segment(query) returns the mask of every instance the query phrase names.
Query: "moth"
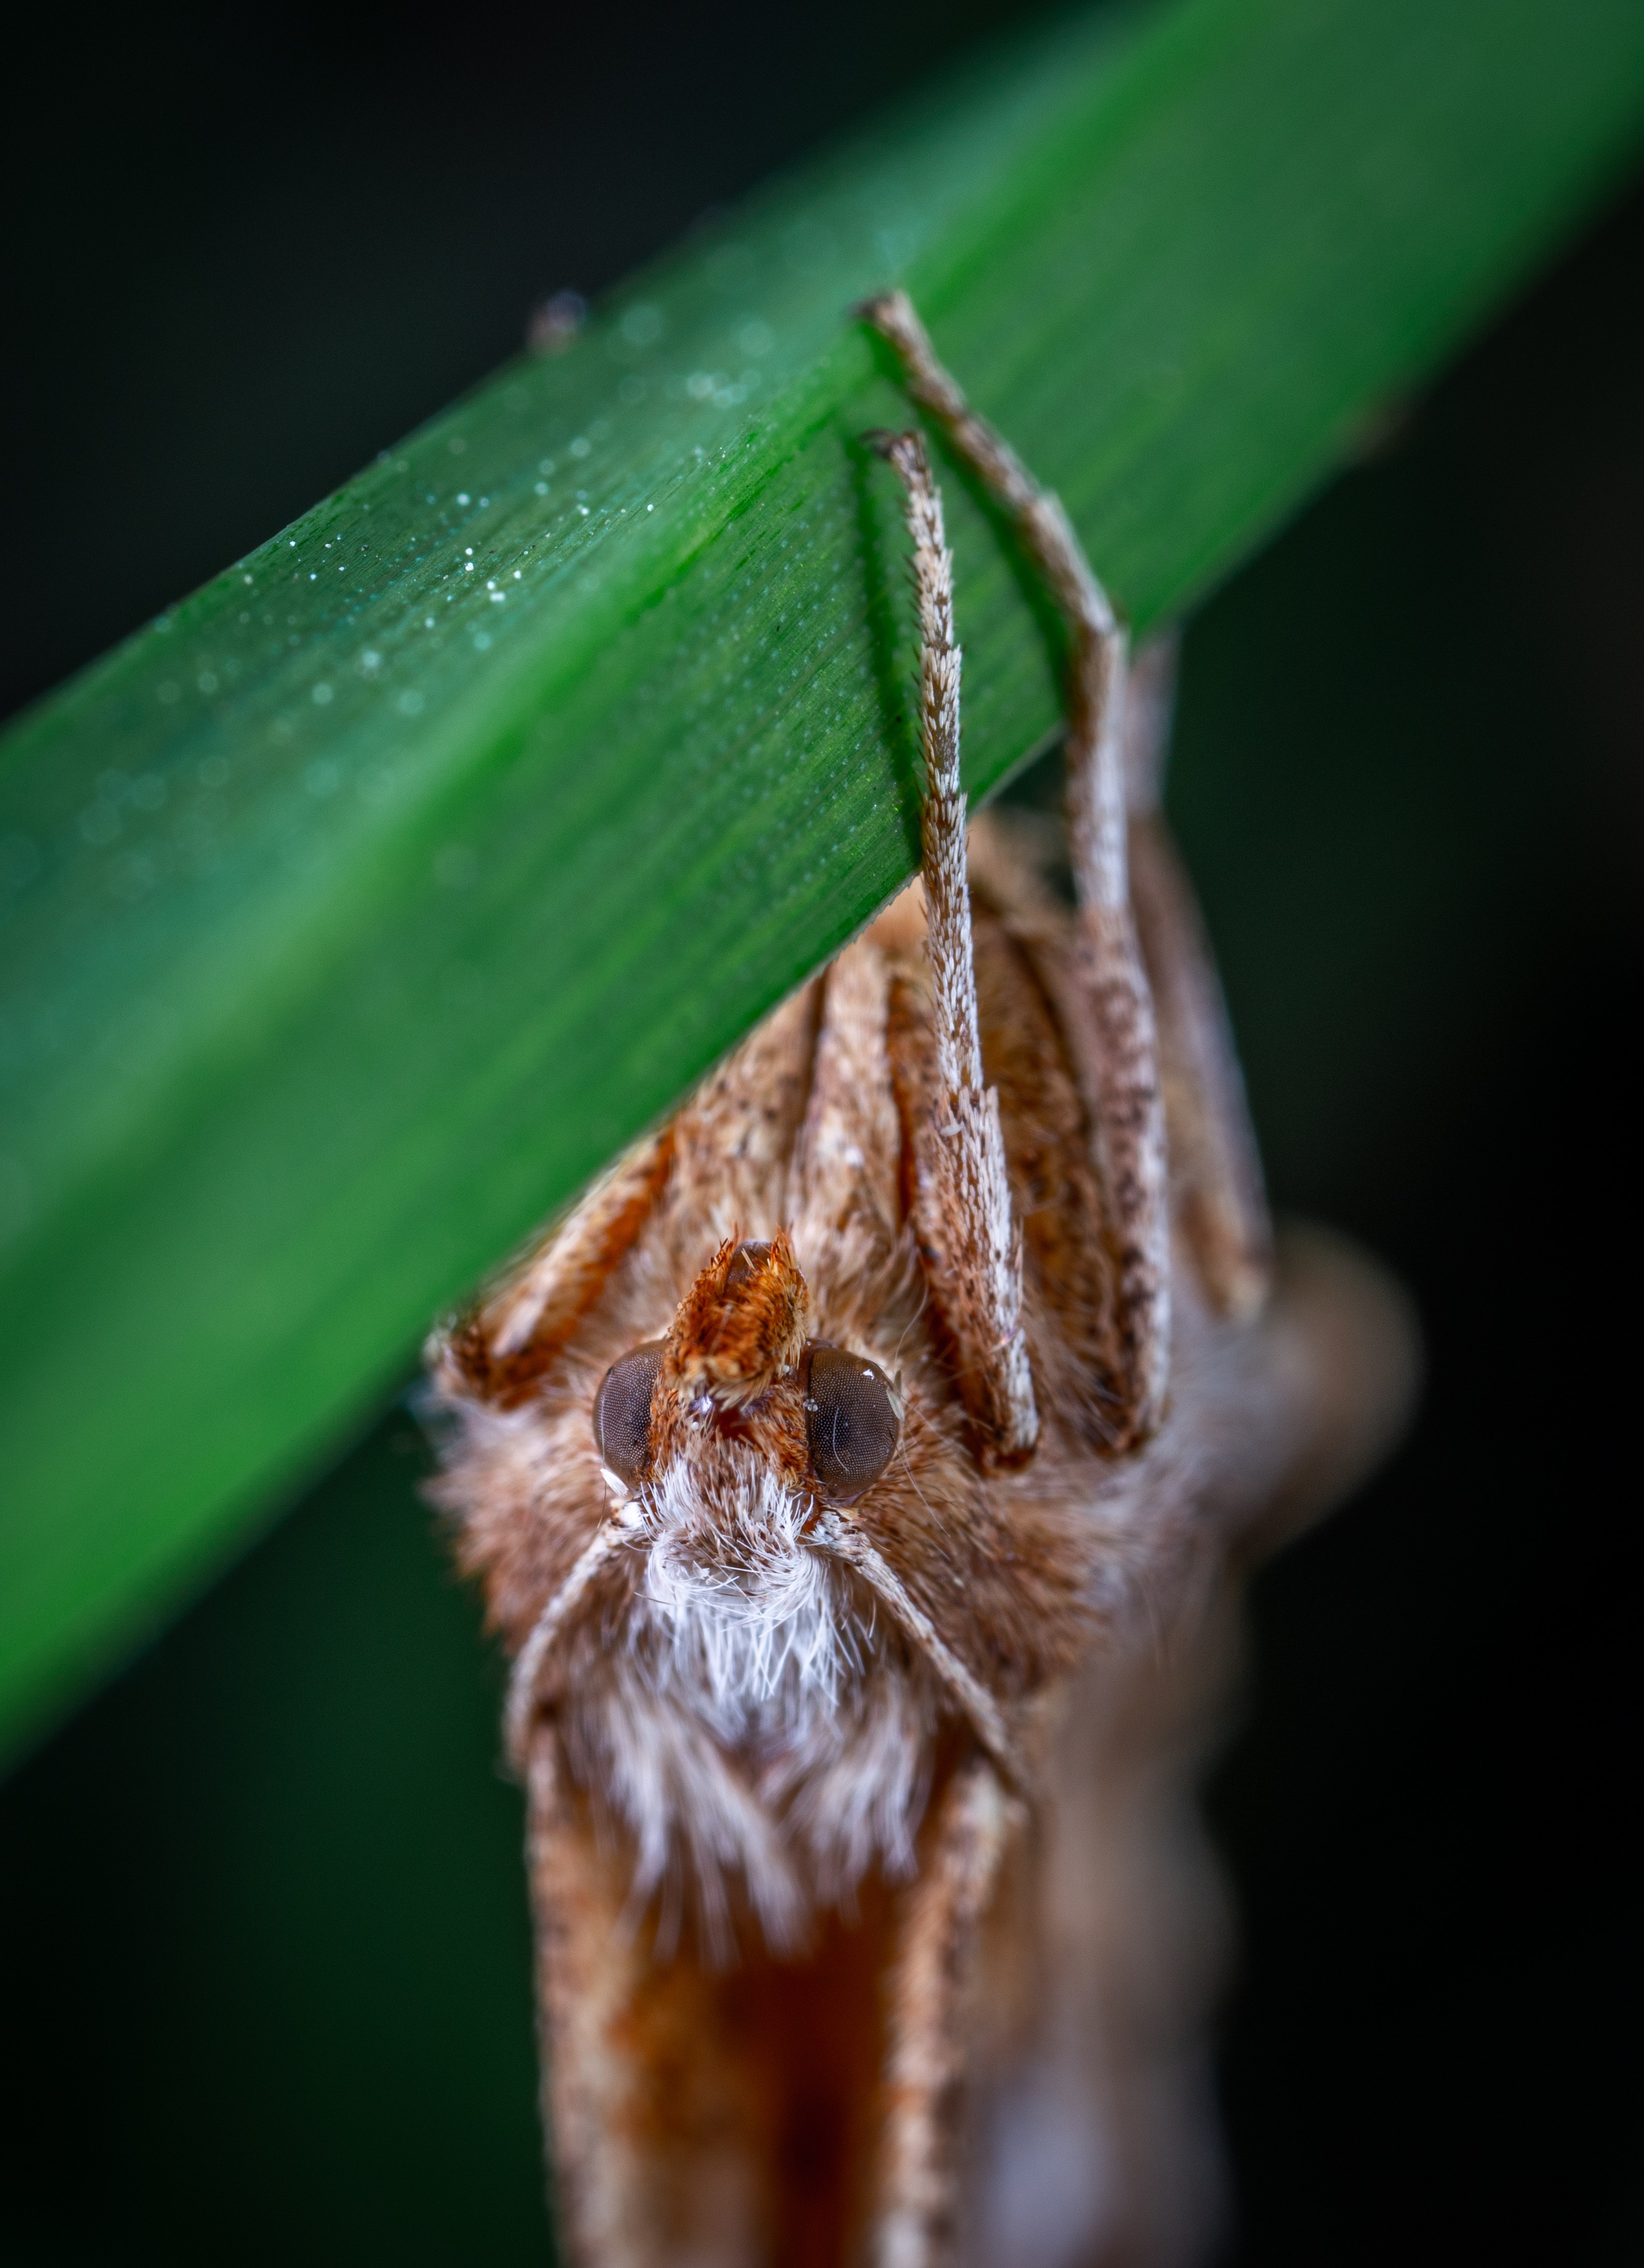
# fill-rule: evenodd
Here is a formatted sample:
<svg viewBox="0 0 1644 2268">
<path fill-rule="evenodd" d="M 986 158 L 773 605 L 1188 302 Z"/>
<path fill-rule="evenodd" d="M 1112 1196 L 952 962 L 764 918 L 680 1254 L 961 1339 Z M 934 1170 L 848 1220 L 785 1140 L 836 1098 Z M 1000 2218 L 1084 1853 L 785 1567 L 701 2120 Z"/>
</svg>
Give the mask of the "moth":
<svg viewBox="0 0 1644 2268">
<path fill-rule="evenodd" d="M 1066 626 L 1066 819 L 1077 905 L 1066 909 L 1001 822 L 968 817 L 960 782 L 960 666 L 941 503 L 921 431 L 870 437 L 903 487 L 919 619 L 924 791 L 920 878 L 590 1189 L 554 1233 L 430 1347 L 445 1466 L 437 1490 L 512 1660 L 505 1739 L 527 1793 L 544 2095 L 564 2254 L 584 2268 L 917 2268 L 1188 2260 L 1210 2227 L 1200 2062 L 1208 1940 L 1186 1783 L 1219 1675 L 1235 1565 L 1350 1486 L 1394 1433 L 1410 1383 L 1410 1338 L 1399 1296 L 1367 1261 L 1318 1233 L 1273 1239 L 1220 988 L 1194 902 L 1159 811 L 1169 659 L 1156 646 L 1137 660 L 1065 516 L 940 367 L 910 300 L 894 292 L 862 308 L 944 452 L 991 497 Z"/>
</svg>

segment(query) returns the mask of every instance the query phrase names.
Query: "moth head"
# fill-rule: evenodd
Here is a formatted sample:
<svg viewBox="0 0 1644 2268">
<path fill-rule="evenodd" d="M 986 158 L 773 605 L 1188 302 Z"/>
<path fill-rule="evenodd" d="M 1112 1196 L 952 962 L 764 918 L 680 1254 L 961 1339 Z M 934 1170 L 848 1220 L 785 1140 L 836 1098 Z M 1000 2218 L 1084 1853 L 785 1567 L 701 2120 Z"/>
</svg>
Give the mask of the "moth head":
<svg viewBox="0 0 1644 2268">
<path fill-rule="evenodd" d="M 768 1241 L 726 1239 L 692 1285 L 667 1336 L 633 1348 L 609 1367 L 594 1399 L 593 1430 L 602 1462 L 630 1490 L 636 1490 L 676 1457 L 700 1464 L 731 1452 L 765 1460 L 794 1491 L 838 1505 L 854 1502 L 886 1469 L 900 1439 L 903 1408 L 896 1384 L 867 1357 L 807 1336 L 808 1292 L 785 1233 Z"/>
</svg>

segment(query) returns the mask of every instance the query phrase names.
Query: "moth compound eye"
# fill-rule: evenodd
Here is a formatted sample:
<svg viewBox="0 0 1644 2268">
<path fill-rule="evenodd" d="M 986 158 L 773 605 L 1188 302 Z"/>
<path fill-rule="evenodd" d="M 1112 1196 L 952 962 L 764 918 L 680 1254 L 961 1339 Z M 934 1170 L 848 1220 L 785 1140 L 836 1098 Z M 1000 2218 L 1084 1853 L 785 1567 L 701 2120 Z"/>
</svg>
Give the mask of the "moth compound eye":
<svg viewBox="0 0 1644 2268">
<path fill-rule="evenodd" d="M 884 1373 L 869 1359 L 831 1346 L 818 1345 L 813 1350 L 805 1408 L 812 1466 L 825 1493 L 835 1501 L 848 1502 L 861 1495 L 884 1470 L 899 1440 L 901 1413 L 894 1388 Z"/>
<path fill-rule="evenodd" d="M 633 1349 L 608 1370 L 596 1398 L 593 1417 L 595 1436 L 603 1462 L 630 1487 L 637 1479 L 647 1450 L 652 1396 L 665 1351 L 663 1342 L 652 1342 Z"/>
</svg>

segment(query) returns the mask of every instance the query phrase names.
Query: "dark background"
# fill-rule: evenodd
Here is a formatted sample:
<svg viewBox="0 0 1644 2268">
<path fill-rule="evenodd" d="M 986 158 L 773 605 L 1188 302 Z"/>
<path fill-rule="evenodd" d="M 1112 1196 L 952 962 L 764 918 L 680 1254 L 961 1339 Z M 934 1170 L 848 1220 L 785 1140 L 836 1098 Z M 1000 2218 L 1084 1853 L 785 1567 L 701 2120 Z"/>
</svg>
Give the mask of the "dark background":
<svg viewBox="0 0 1644 2268">
<path fill-rule="evenodd" d="M 1638 2057 L 1640 1862 L 1627 1830 L 1637 1769 L 1634 1127 L 1624 1086 L 1639 1027 L 1644 784 L 1644 201 L 1633 193 L 1279 540 L 1201 608 L 1188 636 L 1172 806 L 1220 943 L 1276 1195 L 1365 1238 L 1412 1286 L 1429 1336 L 1430 1384 L 1413 1438 L 1375 1487 L 1258 1579 L 1247 1704 L 1208 1796 L 1242 1920 L 1243 1966 L 1223 2025 L 1222 2085 L 1244 2263 L 1644 2261 Z M 133 15 L 117 30 L 62 9 L 7 77 L 0 706 L 14 708 L 291 516 L 514 348 L 530 304 L 561 284 L 593 291 L 1012 11 L 997 0 L 838 0 L 824 17 L 714 0 L 705 8 Z M 424 1454 L 410 1421 L 394 1412 L 280 1528 L 0 1791 L 0 2261 L 37 2264 L 543 2259 L 518 1805 L 496 1771 L 497 1677 L 414 1491 Z"/>
</svg>

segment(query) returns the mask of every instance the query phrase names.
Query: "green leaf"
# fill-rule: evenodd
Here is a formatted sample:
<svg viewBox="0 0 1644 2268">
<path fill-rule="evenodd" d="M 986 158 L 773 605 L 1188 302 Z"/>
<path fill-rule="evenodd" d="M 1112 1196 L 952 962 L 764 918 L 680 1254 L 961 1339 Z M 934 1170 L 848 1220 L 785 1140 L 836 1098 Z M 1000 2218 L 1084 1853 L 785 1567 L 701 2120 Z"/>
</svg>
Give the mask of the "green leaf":
<svg viewBox="0 0 1644 2268">
<path fill-rule="evenodd" d="M 856 436 L 906 412 L 847 306 L 871 286 L 905 280 L 968 388 L 1065 499 L 1098 567 L 1139 627 L 1190 601 L 1317 482 L 1375 405 L 1419 379 L 1583 210 L 1631 149 L 1644 106 L 1644 13 L 1633 0 L 1197 0 L 1149 16 L 1079 19 L 999 55 L 803 176 L 780 184 L 616 297 L 567 352 L 518 363 L 17 724 L 0 745 L 1 1236 L 0 1723 L 14 1742 L 210 1565 L 403 1373 L 422 1329 L 897 887 L 914 863 L 917 806 L 896 504 Z M 995 784 L 1055 724 L 1054 650 L 994 527 L 950 476 L 972 792 Z"/>
</svg>

